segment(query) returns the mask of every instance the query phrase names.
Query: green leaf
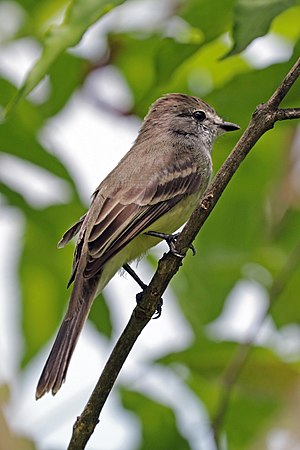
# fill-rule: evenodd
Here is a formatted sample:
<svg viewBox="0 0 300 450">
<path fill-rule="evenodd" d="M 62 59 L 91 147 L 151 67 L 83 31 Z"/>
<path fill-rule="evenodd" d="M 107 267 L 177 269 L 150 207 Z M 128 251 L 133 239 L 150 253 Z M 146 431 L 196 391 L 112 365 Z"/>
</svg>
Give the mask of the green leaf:
<svg viewBox="0 0 300 450">
<path fill-rule="evenodd" d="M 234 4 L 235 4 L 235 0 L 191 0 L 184 2 L 180 13 L 179 11 L 181 17 L 194 27 L 200 29 L 203 33 L 205 37 L 205 41 L 208 42 L 216 38 L 227 31 L 231 23 Z"/>
<path fill-rule="evenodd" d="M 251 351 L 251 355 L 238 380 L 233 391 L 225 419 L 226 429 L 228 437 L 229 447 L 235 450 L 245 448 L 246 444 L 251 444 L 264 430 L 272 418 L 275 420 L 277 415 L 285 406 L 298 389 L 297 385 L 299 377 L 299 372 L 296 367 L 291 364 L 282 361 L 268 350 L 260 348 L 256 348 Z M 235 432 L 238 428 L 239 432 Z"/>
<path fill-rule="evenodd" d="M 300 28 L 299 24 L 300 20 L 300 5 L 299 0 L 296 2 L 296 6 L 290 8 L 286 10 L 276 17 L 273 22 L 271 28 L 271 32 L 272 32 L 283 37 L 289 41 L 294 42 L 298 40 L 300 36 Z"/>
<path fill-rule="evenodd" d="M 139 393 L 133 391 L 125 390 L 124 387 L 121 391 L 122 401 L 125 408 L 135 412 L 142 423 L 142 431 L 143 439 L 139 447 L 139 450 L 164 450 L 169 449 L 180 450 L 191 449 L 185 438 L 181 435 L 176 426 L 176 420 L 173 412 L 170 408 L 158 403 Z"/>
<path fill-rule="evenodd" d="M 56 156 L 47 152 L 37 140 L 32 131 L 27 129 L 19 120 L 12 120 L 0 125 L 1 142 L 0 145 L 0 152 L 12 155 L 18 158 L 29 162 L 48 171 L 56 176 L 61 178 L 67 181 L 71 187 L 75 197 L 78 197 L 76 186 L 67 169 Z"/>
<path fill-rule="evenodd" d="M 170 38 L 163 38 L 159 35 L 143 36 L 131 34 L 110 35 L 109 45 L 112 50 L 112 61 L 121 71 L 132 91 L 136 104 L 135 113 L 143 115 L 150 105 L 157 97 L 157 90 L 163 86 L 168 85 L 170 79 L 174 71 L 199 48 L 199 42 L 188 42 L 182 43 Z M 201 42 L 201 36 L 197 36 Z M 113 49 L 120 49 L 115 51 Z"/>
<path fill-rule="evenodd" d="M 234 15 L 233 35 L 234 45 L 229 54 L 230 56 L 241 52 L 256 38 L 265 35 L 268 31 L 272 21 L 275 17 L 288 8 L 296 4 L 296 0 L 237 0 Z"/>
<path fill-rule="evenodd" d="M 18 208 L 27 214 L 31 214 L 33 210 L 33 208 L 28 204 L 26 200 L 20 193 L 15 191 L 5 184 L 1 182 L 0 183 L 0 192 L 5 198 L 8 204 L 9 204 Z"/>
<path fill-rule="evenodd" d="M 17 94 L 7 106 L 3 116 L 7 116 L 23 96 L 24 98 L 42 79 L 48 72 L 51 66 L 54 62 L 67 48 L 72 47 L 79 43 L 83 35 L 89 27 L 114 7 L 120 5 L 125 0 L 110 0 L 109 2 L 105 0 L 73 0 L 70 5 L 65 15 L 64 20 L 61 25 L 51 27 L 45 36 L 44 41 L 44 49 L 40 58 L 30 71 L 23 85 Z"/>
<path fill-rule="evenodd" d="M 25 100 L 21 102 L 18 109 L 12 114 L 8 120 L 0 124 L 0 154 L 3 153 L 11 155 L 21 160 L 27 161 L 67 181 L 72 190 L 72 194 L 79 200 L 76 185 L 68 170 L 60 160 L 53 154 L 46 150 L 37 138 L 37 134 L 44 124 L 44 115 L 52 114 L 63 106 L 71 94 L 77 82 L 74 80 L 80 78 L 75 75 L 70 77 L 69 87 L 64 88 L 64 83 L 59 83 L 57 78 L 58 72 L 62 75 L 62 67 L 57 67 L 55 63 L 53 74 L 54 86 L 61 84 L 64 91 L 57 99 L 55 90 L 48 102 L 41 106 L 34 105 Z M 0 78 L 0 103 L 4 103 L 15 92 L 15 88 L 7 81 Z M 69 63 L 71 68 L 79 70 L 80 60 L 71 56 L 67 56 L 62 58 L 65 63 Z"/>
<path fill-rule="evenodd" d="M 188 385 L 197 396 L 206 406 L 212 421 L 228 392 L 230 397 L 222 418 L 222 425 L 228 441 L 228 448 L 236 450 L 247 447 L 263 430 L 270 420 L 284 405 L 290 401 L 290 397 L 298 386 L 299 368 L 294 364 L 284 362 L 270 350 L 258 347 L 252 348 L 246 362 L 233 385 L 233 389 L 229 392 L 227 383 L 222 382 L 222 377 L 236 350 L 239 345 L 229 342 L 218 342 L 210 340 L 203 336 L 198 338 L 189 349 L 161 358 L 158 362 L 169 365 L 180 377 L 181 373 L 187 374 L 186 381 Z M 240 363 L 236 359 L 235 366 L 230 368 L 234 373 Z M 181 366 L 185 366 L 187 370 L 183 371 Z"/>
<path fill-rule="evenodd" d="M 51 85 L 50 89 L 51 89 L 50 95 L 46 102 L 41 105 L 39 109 L 40 113 L 46 118 L 54 115 L 61 111 L 76 89 L 80 87 L 88 73 L 87 70 L 88 65 L 86 61 L 73 55 L 67 53 L 63 53 L 54 62 L 49 71 L 49 78 Z M 66 75 L 66 66 L 68 70 Z"/>
</svg>

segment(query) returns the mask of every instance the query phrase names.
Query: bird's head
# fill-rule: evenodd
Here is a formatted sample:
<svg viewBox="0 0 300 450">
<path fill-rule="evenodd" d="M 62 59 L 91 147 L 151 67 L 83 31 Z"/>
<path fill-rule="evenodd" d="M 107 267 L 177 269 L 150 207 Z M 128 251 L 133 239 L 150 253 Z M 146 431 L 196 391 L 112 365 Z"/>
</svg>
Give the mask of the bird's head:
<svg viewBox="0 0 300 450">
<path fill-rule="evenodd" d="M 225 132 L 237 130 L 241 127 L 237 125 L 223 120 L 209 104 L 196 97 L 183 94 L 173 93 L 159 98 L 151 107 L 146 117 L 143 125 L 141 131 L 144 135 L 156 133 L 168 132 L 179 138 L 184 137 L 193 141 L 198 139 L 203 143 L 211 146 L 215 138 Z"/>
</svg>

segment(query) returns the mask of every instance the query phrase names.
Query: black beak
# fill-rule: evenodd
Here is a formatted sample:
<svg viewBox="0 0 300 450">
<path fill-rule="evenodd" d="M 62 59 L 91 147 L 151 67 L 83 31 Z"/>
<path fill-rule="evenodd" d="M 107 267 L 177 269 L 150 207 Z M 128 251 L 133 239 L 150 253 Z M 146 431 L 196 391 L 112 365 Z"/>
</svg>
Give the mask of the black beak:
<svg viewBox="0 0 300 450">
<path fill-rule="evenodd" d="M 229 122 L 225 122 L 225 121 L 219 124 L 220 128 L 221 128 L 227 132 L 230 131 L 235 131 L 241 128 L 236 124 Z"/>
</svg>

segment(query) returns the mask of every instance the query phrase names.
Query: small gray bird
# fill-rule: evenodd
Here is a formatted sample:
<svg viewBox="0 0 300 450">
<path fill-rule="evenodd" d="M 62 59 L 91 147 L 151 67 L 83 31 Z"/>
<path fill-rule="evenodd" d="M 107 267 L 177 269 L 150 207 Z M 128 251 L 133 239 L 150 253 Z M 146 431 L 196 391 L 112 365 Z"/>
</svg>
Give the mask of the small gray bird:
<svg viewBox="0 0 300 450">
<path fill-rule="evenodd" d="M 168 94 L 157 100 L 152 106 L 131 149 L 99 186 L 93 194 L 89 210 L 80 220 L 65 233 L 58 246 L 62 247 L 78 234 L 74 256 L 72 272 L 69 284 L 74 283 L 68 308 L 38 383 L 36 394 L 37 399 L 51 390 L 53 395 L 57 393 L 65 379 L 72 354 L 96 294 L 102 291 L 109 281 L 122 266 L 138 257 L 162 240 L 146 232 L 154 232 L 171 234 L 187 221 L 207 187 L 212 173 L 211 151 L 215 138 L 225 132 L 239 129 L 238 125 L 225 121 L 219 117 L 212 107 L 199 98 L 182 94 Z"/>
</svg>

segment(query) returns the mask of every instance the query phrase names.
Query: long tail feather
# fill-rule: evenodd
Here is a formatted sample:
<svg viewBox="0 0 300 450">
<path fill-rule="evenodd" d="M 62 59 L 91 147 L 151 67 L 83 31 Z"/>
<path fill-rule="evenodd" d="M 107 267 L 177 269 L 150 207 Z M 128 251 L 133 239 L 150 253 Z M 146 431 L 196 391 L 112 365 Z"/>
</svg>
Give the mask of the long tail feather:
<svg viewBox="0 0 300 450">
<path fill-rule="evenodd" d="M 53 395 L 57 393 L 65 379 L 69 364 L 79 336 L 90 310 L 94 297 L 96 294 L 98 281 L 99 277 L 93 277 L 92 279 L 75 282 L 74 288 L 71 296 L 69 308 L 61 325 L 50 353 L 39 380 L 36 391 L 36 399 L 38 399 L 51 390 Z"/>
</svg>

